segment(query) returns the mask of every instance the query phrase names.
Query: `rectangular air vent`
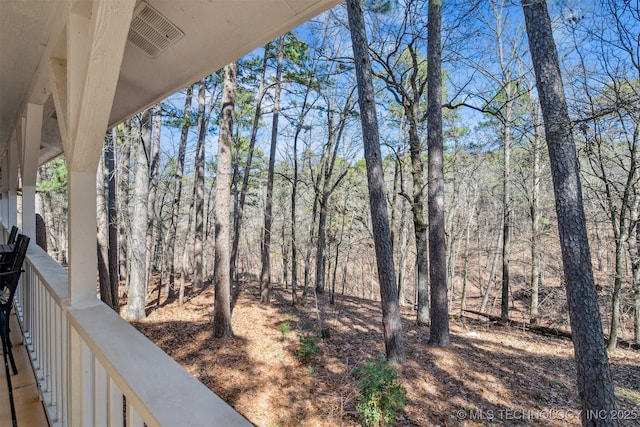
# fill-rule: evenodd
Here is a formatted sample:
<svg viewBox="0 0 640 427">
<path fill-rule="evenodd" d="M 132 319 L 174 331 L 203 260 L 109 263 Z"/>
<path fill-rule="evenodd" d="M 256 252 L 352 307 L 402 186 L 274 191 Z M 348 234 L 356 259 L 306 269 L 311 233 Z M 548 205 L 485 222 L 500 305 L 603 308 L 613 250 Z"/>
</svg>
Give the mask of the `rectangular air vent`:
<svg viewBox="0 0 640 427">
<path fill-rule="evenodd" d="M 184 34 L 181 30 L 149 5 L 143 1 L 136 9 L 128 34 L 128 40 L 136 46 L 154 58 L 182 38 Z"/>
</svg>

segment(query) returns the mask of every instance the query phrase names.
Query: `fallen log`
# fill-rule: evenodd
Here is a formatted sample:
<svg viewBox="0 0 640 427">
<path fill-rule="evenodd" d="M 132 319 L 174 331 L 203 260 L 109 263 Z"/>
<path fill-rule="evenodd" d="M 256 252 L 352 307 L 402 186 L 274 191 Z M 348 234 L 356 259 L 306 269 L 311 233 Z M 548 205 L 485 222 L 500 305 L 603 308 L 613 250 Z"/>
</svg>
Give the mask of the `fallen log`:
<svg viewBox="0 0 640 427">
<path fill-rule="evenodd" d="M 477 315 L 498 323 L 506 325 L 513 326 L 526 330 L 527 330 L 547 336 L 552 336 L 572 339 L 572 333 L 565 330 L 517 321 L 516 320 L 502 319 L 501 317 L 488 314 L 473 310 L 463 310 L 465 312 Z M 640 344 L 629 342 L 618 338 L 618 347 L 640 350 Z"/>
</svg>

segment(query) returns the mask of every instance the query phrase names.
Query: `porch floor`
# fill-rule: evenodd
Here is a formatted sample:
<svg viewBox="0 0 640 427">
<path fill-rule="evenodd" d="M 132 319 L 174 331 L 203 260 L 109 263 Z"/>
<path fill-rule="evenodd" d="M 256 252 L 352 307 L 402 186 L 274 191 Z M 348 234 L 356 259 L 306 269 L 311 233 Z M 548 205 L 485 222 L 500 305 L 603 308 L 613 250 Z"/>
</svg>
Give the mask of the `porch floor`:
<svg viewBox="0 0 640 427">
<path fill-rule="evenodd" d="M 13 345 L 13 353 L 18 371 L 18 375 L 13 375 L 10 366 L 11 379 L 18 426 L 23 427 L 47 427 L 48 423 L 43 405 L 39 395 L 38 387 L 32 367 L 30 363 L 15 311 L 11 313 L 11 341 Z M 4 366 L 0 366 L 0 426 L 11 426 L 11 415 L 9 395 Z M 4 365 L 4 359 L 0 356 L 0 365 Z"/>
</svg>

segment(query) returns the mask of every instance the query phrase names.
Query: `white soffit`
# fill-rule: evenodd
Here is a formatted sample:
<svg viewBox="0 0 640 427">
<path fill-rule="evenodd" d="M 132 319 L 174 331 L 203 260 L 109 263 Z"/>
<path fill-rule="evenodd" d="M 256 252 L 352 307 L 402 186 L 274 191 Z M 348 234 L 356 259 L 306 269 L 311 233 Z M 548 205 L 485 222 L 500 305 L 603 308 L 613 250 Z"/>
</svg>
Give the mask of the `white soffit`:
<svg viewBox="0 0 640 427">
<path fill-rule="evenodd" d="M 317 0 L 285 0 L 286 2 L 289 6 L 295 13 L 299 13 L 312 6 L 316 3 L 317 3 Z"/>
<path fill-rule="evenodd" d="M 114 125 L 161 100 L 178 90 L 221 68 L 265 43 L 270 41 L 340 2 L 340 0 L 146 0 L 137 7 L 149 6 L 184 35 L 159 51 L 142 52 L 141 47 L 134 45 L 130 32 L 110 119 L 110 125 Z"/>
</svg>

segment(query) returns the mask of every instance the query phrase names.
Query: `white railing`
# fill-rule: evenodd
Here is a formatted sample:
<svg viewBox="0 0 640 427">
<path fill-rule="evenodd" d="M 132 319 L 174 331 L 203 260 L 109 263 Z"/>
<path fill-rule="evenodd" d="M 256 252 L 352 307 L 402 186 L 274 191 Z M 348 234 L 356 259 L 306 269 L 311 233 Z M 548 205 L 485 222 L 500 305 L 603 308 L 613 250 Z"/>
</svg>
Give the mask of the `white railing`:
<svg viewBox="0 0 640 427">
<path fill-rule="evenodd" d="M 33 243 L 29 250 L 23 267 L 22 284 L 15 298 L 16 308 L 50 422 L 55 426 L 251 426 L 249 422 L 187 372 L 165 353 L 100 301 L 89 307 L 73 307 L 68 303 L 66 270 Z"/>
</svg>

